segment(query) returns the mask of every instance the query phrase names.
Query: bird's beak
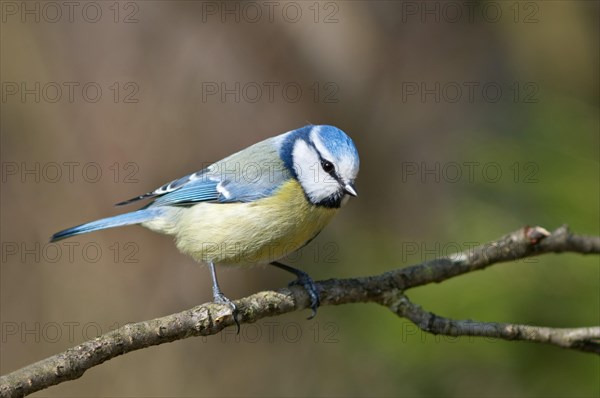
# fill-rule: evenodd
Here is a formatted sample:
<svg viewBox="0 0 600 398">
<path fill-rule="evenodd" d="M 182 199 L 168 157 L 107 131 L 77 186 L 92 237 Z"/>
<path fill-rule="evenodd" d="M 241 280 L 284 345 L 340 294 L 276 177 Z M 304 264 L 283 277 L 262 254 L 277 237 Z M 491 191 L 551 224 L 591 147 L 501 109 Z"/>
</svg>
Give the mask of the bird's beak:
<svg viewBox="0 0 600 398">
<path fill-rule="evenodd" d="M 358 195 L 354 186 L 352 183 L 348 183 L 344 185 L 344 188 L 345 192 L 352 196 L 356 197 Z"/>
</svg>

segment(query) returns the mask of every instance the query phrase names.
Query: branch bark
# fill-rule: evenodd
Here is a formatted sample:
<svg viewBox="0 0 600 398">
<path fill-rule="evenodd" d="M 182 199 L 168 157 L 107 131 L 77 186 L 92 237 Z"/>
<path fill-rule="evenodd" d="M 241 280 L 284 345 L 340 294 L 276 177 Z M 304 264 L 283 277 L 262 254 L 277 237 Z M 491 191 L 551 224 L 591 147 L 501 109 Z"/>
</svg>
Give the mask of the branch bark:
<svg viewBox="0 0 600 398">
<path fill-rule="evenodd" d="M 439 334 L 456 337 L 461 336 L 472 336 L 511 340 L 520 340 L 552 344 L 561 347 L 600 354 L 600 327 L 564 328 L 554 328 L 515 324 L 484 322 L 469 320 L 455 320 L 439 316 L 425 310 L 413 303 L 404 295 L 399 295 L 397 301 L 389 307 L 398 315 L 408 319 L 424 331 L 434 334 Z"/>
<path fill-rule="evenodd" d="M 549 253 L 571 252 L 585 254 L 600 254 L 600 237 L 570 234 L 567 226 L 563 226 L 551 233 L 540 227 L 526 227 L 484 245 L 446 257 L 368 277 L 324 280 L 316 283 L 321 297 L 321 305 L 335 305 L 362 302 L 375 302 L 385 306 L 399 316 L 408 319 L 424 331 L 452 336 L 469 336 L 492 337 L 500 339 L 530 341 L 555 345 L 561 347 L 600 354 L 600 327 L 586 327 L 569 329 L 448 319 L 426 311 L 410 301 L 404 293 L 408 289 L 434 282 L 438 283 L 453 277 L 485 268 L 493 264 Z M 206 303 L 182 312 L 151 320 L 129 324 L 65 351 L 0 377 L 0 397 L 20 397 L 66 381 L 80 378 L 85 371 L 115 357 L 132 351 L 189 337 L 213 335 L 234 324 L 229 307 L 212 303 Z M 273 291 L 264 291 L 236 301 L 241 323 L 252 323 L 261 319 L 307 308 L 310 304 L 309 297 L 302 288 L 294 286 Z"/>
</svg>

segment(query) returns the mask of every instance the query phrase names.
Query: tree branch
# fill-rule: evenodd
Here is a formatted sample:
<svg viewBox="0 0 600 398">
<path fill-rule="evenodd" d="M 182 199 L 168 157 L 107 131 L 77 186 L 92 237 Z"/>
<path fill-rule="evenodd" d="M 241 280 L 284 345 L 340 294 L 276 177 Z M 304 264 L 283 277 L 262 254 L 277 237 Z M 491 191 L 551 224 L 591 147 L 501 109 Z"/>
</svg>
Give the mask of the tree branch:
<svg viewBox="0 0 600 398">
<path fill-rule="evenodd" d="M 494 338 L 506 340 L 518 340 L 552 344 L 561 347 L 600 354 L 600 327 L 574 328 L 554 328 L 504 323 L 482 322 L 470 320 L 455 320 L 439 316 L 424 310 L 419 306 L 413 303 L 404 295 L 400 294 L 390 307 L 397 315 L 408 319 L 422 330 L 430 333 L 456 337 L 461 336 L 472 336 Z"/>
<path fill-rule="evenodd" d="M 375 302 L 386 306 L 399 316 L 406 318 L 427 332 L 452 336 L 471 336 L 492 337 L 507 340 L 521 340 L 552 344 L 557 346 L 589 352 L 600 353 L 600 327 L 565 329 L 494 323 L 484 323 L 467 320 L 453 320 L 435 315 L 410 302 L 404 294 L 405 290 L 434 282 L 440 282 L 459 275 L 485 268 L 493 264 L 548 253 L 570 252 L 583 254 L 600 253 L 600 237 L 575 235 L 570 233 L 566 225 L 551 233 L 540 227 L 526 227 L 505 236 L 495 241 L 446 257 L 391 271 L 375 276 L 345 279 L 333 279 L 317 282 L 321 298 L 321 305 L 335 305 L 360 302 Z M 127 325 L 58 354 L 25 367 L 0 378 L 0 397 L 16 397 L 23 396 L 66 381 L 79 378 L 87 370 L 115 357 L 136 350 L 194 336 L 205 336 L 219 333 L 224 328 L 235 324 L 228 306 L 207 303 L 182 312 L 151 320 Z M 275 291 L 264 291 L 234 302 L 240 311 L 240 323 L 252 323 L 261 319 L 307 308 L 310 304 L 308 296 L 302 288 L 293 286 Z"/>
</svg>

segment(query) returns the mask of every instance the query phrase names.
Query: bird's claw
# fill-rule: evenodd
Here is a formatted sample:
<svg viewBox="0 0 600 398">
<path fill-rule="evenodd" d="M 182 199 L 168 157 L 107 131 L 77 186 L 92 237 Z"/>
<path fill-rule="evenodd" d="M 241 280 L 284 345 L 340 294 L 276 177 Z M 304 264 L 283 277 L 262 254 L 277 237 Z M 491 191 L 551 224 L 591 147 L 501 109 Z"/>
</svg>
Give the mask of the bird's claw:
<svg viewBox="0 0 600 398">
<path fill-rule="evenodd" d="M 233 318 L 237 328 L 237 334 L 239 334 L 240 330 L 240 324 L 238 318 L 239 312 L 236 305 L 228 298 L 223 294 L 219 292 L 219 293 L 214 294 L 214 296 L 213 301 L 217 304 L 225 305 L 229 307 L 231 309 Z"/>
<path fill-rule="evenodd" d="M 317 313 L 317 309 L 320 304 L 320 298 L 318 290 L 316 285 L 311 277 L 308 274 L 304 273 L 299 275 L 297 279 L 289 283 L 289 286 L 299 286 L 303 287 L 309 296 L 311 301 L 310 307 L 312 311 L 311 315 L 307 319 L 311 319 L 315 317 Z"/>
</svg>

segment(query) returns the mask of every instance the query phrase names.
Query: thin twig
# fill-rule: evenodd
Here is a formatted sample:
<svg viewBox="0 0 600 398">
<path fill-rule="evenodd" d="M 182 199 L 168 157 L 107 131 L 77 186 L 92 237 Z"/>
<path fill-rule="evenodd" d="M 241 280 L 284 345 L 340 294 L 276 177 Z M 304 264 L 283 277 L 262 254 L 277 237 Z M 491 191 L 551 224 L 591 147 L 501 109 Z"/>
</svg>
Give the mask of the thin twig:
<svg viewBox="0 0 600 398">
<path fill-rule="evenodd" d="M 456 337 L 463 336 L 471 336 L 493 338 L 507 340 L 517 340 L 551 344 L 564 348 L 572 349 L 600 354 L 600 327 L 566 328 L 554 328 L 526 325 L 475 321 L 471 320 L 456 320 L 439 316 L 425 310 L 413 303 L 405 295 L 399 294 L 396 300 L 390 300 L 390 307 L 397 315 L 408 319 L 422 330 L 437 335 L 443 335 Z"/>
</svg>

